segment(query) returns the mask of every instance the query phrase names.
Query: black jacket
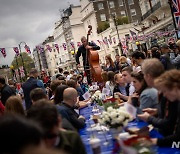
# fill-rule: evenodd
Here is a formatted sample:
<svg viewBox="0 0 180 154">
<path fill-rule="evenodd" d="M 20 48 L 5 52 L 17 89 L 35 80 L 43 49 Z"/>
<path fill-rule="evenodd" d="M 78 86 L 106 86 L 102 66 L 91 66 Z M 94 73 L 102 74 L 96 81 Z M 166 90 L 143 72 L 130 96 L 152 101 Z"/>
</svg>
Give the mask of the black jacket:
<svg viewBox="0 0 180 154">
<path fill-rule="evenodd" d="M 74 109 L 74 108 L 63 102 L 62 102 L 58 108 L 58 112 L 61 114 L 62 118 L 66 118 L 73 126 L 73 127 L 77 129 L 77 130 L 83 128 L 85 125 L 85 120 L 80 118 L 81 119 L 78 119 L 79 115 L 79 114 L 76 113 Z"/>
<path fill-rule="evenodd" d="M 177 101 L 173 102 L 169 102 L 167 106 L 168 107 L 167 111 L 168 109 L 168 114 L 166 117 L 166 109 L 167 99 L 163 96 L 159 96 L 161 97 L 159 106 L 158 111 L 158 116 L 157 118 L 152 116 L 148 118 L 148 123 L 152 124 L 154 127 L 158 128 L 160 133 L 165 136 L 167 136 L 173 134 L 174 128 L 175 130 L 175 126 L 177 119 L 177 113 L 178 103 Z"/>
<path fill-rule="evenodd" d="M 157 145 L 160 146 L 168 146 L 172 147 L 173 142 L 176 142 L 177 145 L 180 140 L 180 102 L 176 102 L 178 103 L 178 118 L 176 126 L 175 133 L 173 133 L 173 134 L 163 138 L 159 139 L 158 138 Z M 169 125 L 166 125 L 165 129 L 167 129 L 167 126 Z"/>
<path fill-rule="evenodd" d="M 1 90 L 1 100 L 3 105 L 5 105 L 6 101 L 10 96 L 15 95 L 16 95 L 16 93 L 14 89 L 9 86 L 10 85 L 5 84 Z"/>
<path fill-rule="evenodd" d="M 81 45 L 78 49 L 78 51 L 76 55 L 76 63 L 79 64 L 80 64 L 79 59 L 79 58 L 82 54 L 83 60 L 83 66 L 86 66 L 86 47 L 85 49 L 84 45 Z M 96 44 L 91 42 L 92 43 L 88 43 L 90 44 L 88 45 L 93 47 L 93 50 L 100 50 L 100 47 L 96 45 Z"/>
</svg>

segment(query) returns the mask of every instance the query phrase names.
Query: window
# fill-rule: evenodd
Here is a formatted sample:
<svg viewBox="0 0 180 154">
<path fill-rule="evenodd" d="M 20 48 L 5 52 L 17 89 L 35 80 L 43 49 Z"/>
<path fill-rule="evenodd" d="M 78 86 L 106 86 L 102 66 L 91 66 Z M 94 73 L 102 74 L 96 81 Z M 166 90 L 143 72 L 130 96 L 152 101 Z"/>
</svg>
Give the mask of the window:
<svg viewBox="0 0 180 154">
<path fill-rule="evenodd" d="M 134 3 L 134 0 L 128 0 L 128 4 L 131 5 L 135 4 Z"/>
<path fill-rule="evenodd" d="M 134 16 L 136 15 L 136 10 L 135 9 L 131 9 L 131 15 Z"/>
<path fill-rule="evenodd" d="M 115 7 L 114 2 L 115 1 L 110 1 L 109 3 L 109 7 L 112 8 L 114 8 Z"/>
<path fill-rule="evenodd" d="M 105 14 L 101 14 L 100 17 L 101 21 L 106 21 L 106 15 Z"/>
<path fill-rule="evenodd" d="M 123 6 L 123 0 L 119 0 L 119 6 Z"/>
<path fill-rule="evenodd" d="M 126 12 L 124 11 L 119 12 L 121 13 L 121 16 L 126 16 Z"/>
<path fill-rule="evenodd" d="M 104 9 L 103 3 L 98 3 L 98 9 L 100 10 Z"/>
</svg>

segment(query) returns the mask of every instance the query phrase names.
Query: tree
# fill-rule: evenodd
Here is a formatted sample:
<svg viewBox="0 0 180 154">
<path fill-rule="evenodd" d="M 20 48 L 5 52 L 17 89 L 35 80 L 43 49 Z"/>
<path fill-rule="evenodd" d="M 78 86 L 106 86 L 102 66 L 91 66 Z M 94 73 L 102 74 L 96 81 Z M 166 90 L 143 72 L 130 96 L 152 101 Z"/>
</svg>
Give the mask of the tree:
<svg viewBox="0 0 180 154">
<path fill-rule="evenodd" d="M 21 54 L 22 55 L 17 57 L 18 67 L 16 61 L 16 55 L 14 58 L 11 64 L 12 66 L 13 64 L 14 69 L 16 69 L 21 66 L 23 66 L 21 56 L 22 56 L 24 62 L 24 66 L 27 72 L 29 72 L 32 67 L 32 64 L 34 67 L 34 63 L 32 59 L 26 52 L 22 52 Z"/>
<path fill-rule="evenodd" d="M 104 31 L 110 27 L 110 24 L 106 21 L 102 22 L 99 22 L 98 24 L 97 33 L 100 33 Z"/>
<path fill-rule="evenodd" d="M 120 16 L 116 18 L 117 25 L 129 24 L 128 17 L 124 16 L 122 16 L 124 17 Z"/>
</svg>

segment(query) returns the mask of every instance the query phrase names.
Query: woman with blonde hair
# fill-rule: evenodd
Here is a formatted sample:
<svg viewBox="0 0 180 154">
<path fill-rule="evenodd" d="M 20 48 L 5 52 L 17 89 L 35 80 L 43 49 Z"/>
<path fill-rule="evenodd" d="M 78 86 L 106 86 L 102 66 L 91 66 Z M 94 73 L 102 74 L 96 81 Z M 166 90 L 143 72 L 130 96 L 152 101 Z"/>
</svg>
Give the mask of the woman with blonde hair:
<svg viewBox="0 0 180 154">
<path fill-rule="evenodd" d="M 125 56 L 122 56 L 120 57 L 120 61 L 119 66 L 121 72 L 122 70 L 122 69 L 128 66 L 129 66 L 127 59 Z"/>
<path fill-rule="evenodd" d="M 5 114 L 10 114 L 8 113 L 12 114 L 16 114 L 20 115 L 25 116 L 25 113 L 22 105 L 22 101 L 20 97 L 18 96 L 11 96 L 11 98 L 10 96 L 6 102 L 5 107 Z"/>
</svg>

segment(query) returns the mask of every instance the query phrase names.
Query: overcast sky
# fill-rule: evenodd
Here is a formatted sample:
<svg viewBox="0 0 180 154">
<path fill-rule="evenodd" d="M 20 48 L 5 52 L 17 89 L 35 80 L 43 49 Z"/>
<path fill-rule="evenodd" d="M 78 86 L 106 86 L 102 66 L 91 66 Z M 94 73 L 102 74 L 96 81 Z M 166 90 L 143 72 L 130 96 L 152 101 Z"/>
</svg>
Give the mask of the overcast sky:
<svg viewBox="0 0 180 154">
<path fill-rule="evenodd" d="M 79 0 L 0 0 L 0 48 L 4 48 L 5 46 L 7 53 L 7 57 L 3 58 L 2 54 L 0 52 L 0 65 L 5 64 L 10 64 L 12 61 L 15 54 L 12 48 L 18 46 L 18 45 L 21 41 L 25 41 L 30 47 L 32 52 L 33 47 L 38 44 L 45 40 L 48 36 L 53 34 L 54 24 L 60 17 L 60 11 L 67 8 L 70 4 L 79 5 Z M 22 43 L 22 48 L 24 51 L 23 45 Z"/>
</svg>

